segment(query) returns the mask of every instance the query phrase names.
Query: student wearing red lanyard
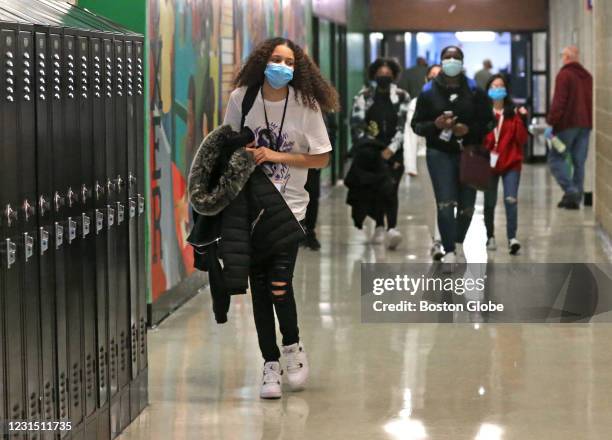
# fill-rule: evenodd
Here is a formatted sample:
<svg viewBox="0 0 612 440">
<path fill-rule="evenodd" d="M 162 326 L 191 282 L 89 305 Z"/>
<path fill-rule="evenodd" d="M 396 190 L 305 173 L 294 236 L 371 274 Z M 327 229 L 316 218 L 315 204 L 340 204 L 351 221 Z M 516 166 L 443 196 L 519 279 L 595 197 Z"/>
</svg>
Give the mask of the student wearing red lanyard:
<svg viewBox="0 0 612 440">
<path fill-rule="evenodd" d="M 484 214 L 487 233 L 487 249 L 493 252 L 496 248 L 494 225 L 495 209 L 497 202 L 498 188 L 500 177 L 503 183 L 504 202 L 506 214 L 508 247 L 510 255 L 515 255 L 519 252 L 521 245 L 516 236 L 518 217 L 518 192 L 523 156 L 523 148 L 528 138 L 528 132 L 526 127 L 527 111 L 524 107 L 516 108 L 510 95 L 509 87 L 506 78 L 500 74 L 490 77 L 487 86 L 488 94 L 493 102 L 494 113 L 497 122 L 494 130 L 485 137 L 485 146 L 491 151 L 491 166 L 493 173 L 491 185 L 485 193 Z"/>
</svg>

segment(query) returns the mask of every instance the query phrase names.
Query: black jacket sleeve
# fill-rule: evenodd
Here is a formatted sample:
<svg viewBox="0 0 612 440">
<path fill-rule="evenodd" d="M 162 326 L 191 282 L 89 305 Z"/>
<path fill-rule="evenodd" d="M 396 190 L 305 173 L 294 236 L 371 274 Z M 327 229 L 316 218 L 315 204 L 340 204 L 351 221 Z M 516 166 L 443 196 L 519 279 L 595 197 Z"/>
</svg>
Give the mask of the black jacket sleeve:
<svg viewBox="0 0 612 440">
<path fill-rule="evenodd" d="M 492 104 L 486 93 L 482 89 L 478 88 L 474 92 L 473 96 L 475 112 L 475 117 L 468 123 L 469 131 L 468 135 L 466 138 L 466 144 L 475 145 L 482 145 L 485 137 L 494 127 L 495 123 L 495 118 L 493 113 Z"/>
<path fill-rule="evenodd" d="M 414 132 L 419 136 L 426 137 L 434 137 L 440 134 L 442 132 L 435 125 L 435 119 L 430 115 L 432 113 L 428 94 L 422 91 L 417 100 L 415 112 L 411 122 L 411 126 Z"/>
</svg>

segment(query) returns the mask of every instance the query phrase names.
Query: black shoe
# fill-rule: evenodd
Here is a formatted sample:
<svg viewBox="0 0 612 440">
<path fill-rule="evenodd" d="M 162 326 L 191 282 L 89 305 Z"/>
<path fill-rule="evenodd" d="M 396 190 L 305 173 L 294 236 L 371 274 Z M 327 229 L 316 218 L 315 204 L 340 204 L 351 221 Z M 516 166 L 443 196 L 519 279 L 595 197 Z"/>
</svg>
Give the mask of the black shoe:
<svg viewBox="0 0 612 440">
<path fill-rule="evenodd" d="M 303 246 L 304 246 L 314 251 L 316 251 L 320 250 L 321 246 L 320 242 L 318 240 L 314 231 L 310 230 L 306 233 L 305 241 L 304 239 Z"/>
<path fill-rule="evenodd" d="M 557 207 L 562 208 L 570 210 L 576 210 L 580 209 L 580 204 L 577 200 L 578 197 L 573 194 L 565 194 L 562 199 L 558 204 Z"/>
</svg>

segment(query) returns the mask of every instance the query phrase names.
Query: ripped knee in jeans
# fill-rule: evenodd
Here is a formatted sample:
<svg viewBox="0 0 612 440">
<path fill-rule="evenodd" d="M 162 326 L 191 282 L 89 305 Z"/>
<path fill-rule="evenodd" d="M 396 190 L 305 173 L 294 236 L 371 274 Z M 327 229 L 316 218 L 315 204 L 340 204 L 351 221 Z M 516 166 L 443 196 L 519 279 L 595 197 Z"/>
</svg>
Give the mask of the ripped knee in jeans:
<svg viewBox="0 0 612 440">
<path fill-rule="evenodd" d="M 507 204 L 517 204 L 518 201 L 516 197 L 507 196 L 509 197 L 505 197 L 505 199 L 504 199 Z"/>
<path fill-rule="evenodd" d="M 456 207 L 457 206 L 457 202 L 452 200 L 450 201 L 446 201 L 438 202 L 437 205 L 439 211 L 442 211 L 447 209 Z"/>
<path fill-rule="evenodd" d="M 278 303 L 285 301 L 288 289 L 288 282 L 284 281 L 270 281 L 270 285 L 272 296 L 273 301 Z"/>
<path fill-rule="evenodd" d="M 461 216 L 468 217 L 472 217 L 474 213 L 474 207 L 468 207 L 460 210 L 458 214 Z"/>
</svg>

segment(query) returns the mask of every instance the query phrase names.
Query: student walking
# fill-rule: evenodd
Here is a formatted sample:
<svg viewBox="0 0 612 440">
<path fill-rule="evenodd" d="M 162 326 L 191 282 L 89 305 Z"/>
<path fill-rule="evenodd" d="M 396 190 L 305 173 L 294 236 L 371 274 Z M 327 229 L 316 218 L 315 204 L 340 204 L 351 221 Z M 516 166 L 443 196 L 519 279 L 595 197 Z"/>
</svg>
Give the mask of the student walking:
<svg viewBox="0 0 612 440">
<path fill-rule="evenodd" d="M 490 151 L 491 156 L 492 180 L 484 199 L 484 217 L 487 234 L 487 249 L 493 251 L 497 249 L 495 234 L 494 220 L 497 201 L 499 181 L 503 181 L 504 204 L 506 213 L 508 248 L 511 255 L 516 255 L 522 246 L 516 237 L 518 217 L 518 193 L 523 157 L 523 148 L 528 138 L 528 132 L 526 127 L 527 111 L 524 107 L 516 108 L 510 95 L 509 84 L 503 75 L 498 74 L 491 77 L 487 85 L 488 94 L 493 103 L 493 112 L 496 119 L 495 129 L 485 137 L 485 145 Z"/>
<path fill-rule="evenodd" d="M 309 168 L 322 168 L 327 165 L 332 148 L 321 112 L 338 111 L 338 96 L 334 89 L 321 75 L 317 67 L 298 45 L 284 38 L 273 38 L 262 43 L 255 49 L 239 72 L 235 81 L 236 88 L 230 96 L 224 122 L 238 131 L 243 123 L 253 131 L 255 138 L 254 146 L 247 149 L 283 197 L 284 201 L 299 222 L 304 220 L 309 199 L 305 186 Z M 249 276 L 255 322 L 260 348 L 265 362 L 260 394 L 261 398 L 280 398 L 282 377 L 287 379 L 292 389 L 302 389 L 308 377 L 309 368 L 304 346 L 299 337 L 298 317 L 292 281 L 298 250 L 298 243 L 289 248 L 275 253 L 251 267 Z M 281 353 L 276 343 L 275 312 L 282 335 L 282 354 L 286 362 L 286 376 L 283 375 L 280 363 Z M 254 98 L 251 111 L 245 116 L 242 112 L 244 96 Z"/>
</svg>

